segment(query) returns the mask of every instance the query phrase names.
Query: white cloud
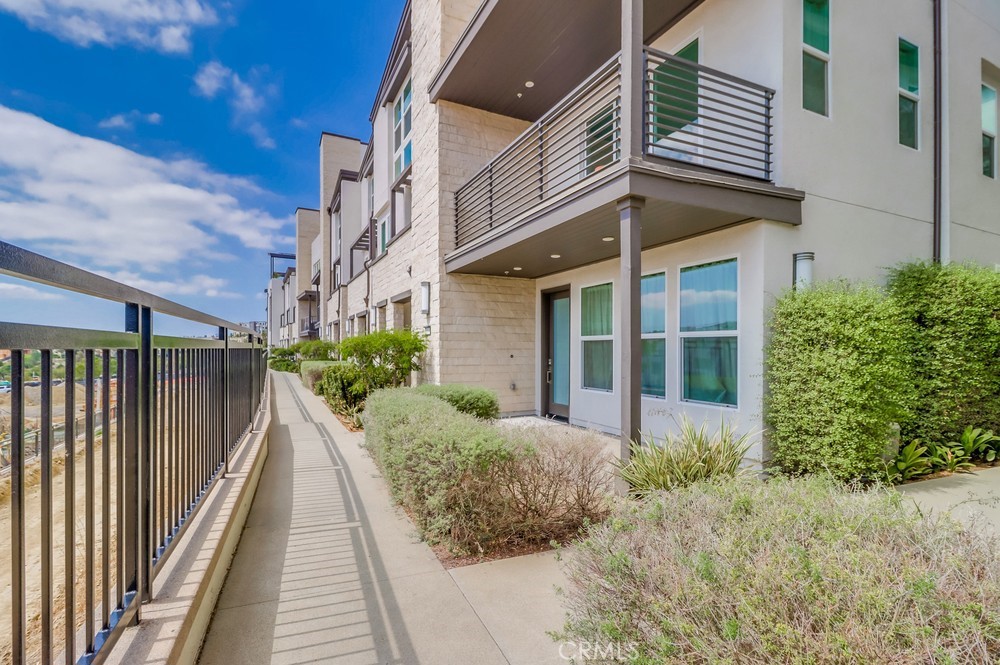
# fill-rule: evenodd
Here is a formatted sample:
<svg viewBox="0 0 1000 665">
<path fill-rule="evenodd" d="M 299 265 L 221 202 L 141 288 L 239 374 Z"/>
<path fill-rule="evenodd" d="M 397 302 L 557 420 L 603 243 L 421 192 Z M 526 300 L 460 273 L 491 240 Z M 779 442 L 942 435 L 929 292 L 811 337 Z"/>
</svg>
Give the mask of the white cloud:
<svg viewBox="0 0 1000 665">
<path fill-rule="evenodd" d="M 128 271 L 107 272 L 98 271 L 104 276 L 114 280 L 163 297 L 191 296 L 195 295 L 216 298 L 237 298 L 241 295 L 226 289 L 229 285 L 227 280 L 203 274 L 199 274 L 176 280 L 145 278 L 138 274 Z"/>
<path fill-rule="evenodd" d="M 158 113 L 144 113 L 137 110 L 132 111 L 111 116 L 99 122 L 98 127 L 105 129 L 133 129 L 137 123 L 144 123 L 154 125 L 159 125 L 162 121 L 162 116 Z"/>
<path fill-rule="evenodd" d="M 45 292 L 33 287 L 20 284 L 4 283 L 0 283 L 0 302 L 8 300 L 57 300 L 62 299 L 61 295 L 54 293 Z"/>
<path fill-rule="evenodd" d="M 111 46 L 126 44 L 167 53 L 188 53 L 191 47 L 190 38 L 192 30 L 216 24 L 220 20 L 214 8 L 206 0 L 0 0 L 0 10 L 16 15 L 30 27 L 50 34 L 62 40 L 84 47 L 96 44 Z"/>
<path fill-rule="evenodd" d="M 274 86 L 259 85 L 264 72 L 257 67 L 249 72 L 249 81 L 218 61 L 210 61 L 202 66 L 195 75 L 195 93 L 211 100 L 224 93 L 232 112 L 232 118 L 234 125 L 252 137 L 259 148 L 274 149 L 276 144 L 263 124 L 256 117 L 265 107 L 267 99 L 275 94 Z"/>
<path fill-rule="evenodd" d="M 11 243 L 29 244 L 38 251 L 96 268 L 141 274 L 213 260 L 229 255 L 225 245 L 236 242 L 248 248 L 271 249 L 285 244 L 286 234 L 281 231 L 291 218 L 279 219 L 252 204 L 251 197 L 268 195 L 250 180 L 211 171 L 206 165 L 191 159 L 160 159 L 142 155 L 112 143 L 77 135 L 30 114 L 0 106 L 0 236 Z"/>
</svg>

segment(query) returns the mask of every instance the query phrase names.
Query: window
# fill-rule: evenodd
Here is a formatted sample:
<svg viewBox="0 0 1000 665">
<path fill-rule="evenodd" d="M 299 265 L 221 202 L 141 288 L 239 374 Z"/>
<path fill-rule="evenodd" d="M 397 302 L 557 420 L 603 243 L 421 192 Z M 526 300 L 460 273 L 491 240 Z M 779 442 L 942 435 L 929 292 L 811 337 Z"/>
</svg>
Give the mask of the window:
<svg viewBox="0 0 1000 665">
<path fill-rule="evenodd" d="M 369 175 L 366 179 L 367 184 L 368 204 L 368 218 L 372 217 L 375 213 L 374 202 L 374 180 L 372 175 Z"/>
<path fill-rule="evenodd" d="M 828 97 L 829 85 L 830 37 L 829 0 L 803 0 L 803 59 L 802 64 L 803 86 L 803 108 L 825 116 L 829 116 L 829 102 Z"/>
<path fill-rule="evenodd" d="M 341 285 L 341 266 L 339 263 L 334 266 L 333 283 L 333 288 L 339 288 Z"/>
<path fill-rule="evenodd" d="M 590 175 L 599 172 L 614 162 L 616 158 L 615 142 L 616 143 L 615 109 L 610 105 L 601 110 L 587 121 L 585 140 L 585 152 L 586 174 Z"/>
<path fill-rule="evenodd" d="M 919 48 L 903 39 L 899 39 L 898 49 L 899 107 L 899 143 L 910 148 L 918 149 L 919 119 Z"/>
<path fill-rule="evenodd" d="M 997 91 L 993 87 L 983 84 L 981 88 L 982 120 L 982 171 L 985 176 L 992 178 L 997 178 L 997 147 L 996 143 L 998 126 Z"/>
<path fill-rule="evenodd" d="M 654 101 L 652 111 L 653 122 L 651 130 L 654 141 L 668 137 L 674 132 L 696 122 L 699 116 L 698 92 L 699 82 L 698 70 L 686 68 L 671 61 L 666 61 L 657 67 L 653 73 L 652 96 Z M 700 51 L 699 40 L 695 39 L 675 53 L 676 57 L 695 63 L 699 63 Z"/>
<path fill-rule="evenodd" d="M 583 357 L 583 387 L 598 390 L 609 391 L 613 390 L 613 284 L 607 283 L 581 289 L 581 330 Z"/>
<path fill-rule="evenodd" d="M 378 234 L 377 255 L 380 256 L 385 253 L 389 239 L 389 219 L 386 217 L 379 220 L 377 225 L 378 229 Z"/>
<path fill-rule="evenodd" d="M 682 373 L 682 395 L 685 400 L 732 406 L 737 406 L 738 390 L 738 267 L 736 258 L 682 269 L 680 275 L 680 330 Z"/>
<path fill-rule="evenodd" d="M 666 276 L 663 272 L 641 277 L 640 293 L 641 297 L 641 334 L 642 366 L 641 375 L 642 391 L 643 396 L 666 397 L 666 298 L 665 294 Z"/>
<path fill-rule="evenodd" d="M 393 106 L 393 131 L 394 163 L 394 178 L 398 178 L 412 162 L 412 146 L 411 142 L 412 118 L 411 104 L 412 100 L 412 81 L 408 80 Z"/>
</svg>

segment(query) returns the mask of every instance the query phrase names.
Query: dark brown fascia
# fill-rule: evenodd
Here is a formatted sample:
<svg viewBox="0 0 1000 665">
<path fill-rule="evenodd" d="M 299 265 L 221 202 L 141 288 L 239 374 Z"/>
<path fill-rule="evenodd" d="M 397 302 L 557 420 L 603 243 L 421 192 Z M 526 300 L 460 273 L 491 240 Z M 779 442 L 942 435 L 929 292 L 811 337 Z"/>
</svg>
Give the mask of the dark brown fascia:
<svg viewBox="0 0 1000 665">
<path fill-rule="evenodd" d="M 337 133 L 326 131 L 320 131 L 320 144 L 324 136 L 329 136 L 353 141 L 357 141 L 358 143 L 362 143 L 361 139 L 355 137 Z"/>
<path fill-rule="evenodd" d="M 329 207 L 332 213 L 339 209 L 341 196 L 341 186 L 343 181 L 357 182 L 359 174 L 357 171 L 340 170 L 338 176 Z"/>
<path fill-rule="evenodd" d="M 363 155 L 359 169 L 359 174 L 363 174 L 363 178 L 371 175 L 373 168 L 373 141 L 374 137 L 372 133 L 369 139 L 364 155 Z"/>
<path fill-rule="evenodd" d="M 411 1 L 407 0 L 398 25 L 375 100 L 369 118 L 369 122 L 373 122 L 379 108 L 384 104 L 389 92 L 390 85 L 392 81 L 392 75 L 404 54 L 408 52 L 411 32 Z"/>
</svg>

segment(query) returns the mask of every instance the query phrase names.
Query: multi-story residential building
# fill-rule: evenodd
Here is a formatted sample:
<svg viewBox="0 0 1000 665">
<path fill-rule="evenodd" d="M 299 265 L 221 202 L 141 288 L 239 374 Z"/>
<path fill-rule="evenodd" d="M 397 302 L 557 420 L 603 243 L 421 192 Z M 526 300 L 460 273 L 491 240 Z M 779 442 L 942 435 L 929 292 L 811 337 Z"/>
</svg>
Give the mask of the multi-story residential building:
<svg viewBox="0 0 1000 665">
<path fill-rule="evenodd" d="M 404 325 L 427 333 L 429 344 L 420 381 L 477 383 L 497 390 L 505 413 L 534 413 L 633 437 L 641 431 L 664 432 L 681 412 L 699 421 L 736 420 L 744 429 L 761 427 L 767 312 L 775 297 L 796 282 L 837 277 L 883 280 L 885 267 L 913 258 L 1000 263 L 1000 186 L 997 161 L 997 87 L 1000 83 L 1000 5 L 990 0 L 890 0 L 868 4 L 849 0 L 483 0 L 411 0 L 404 10 L 370 116 L 373 134 L 367 143 L 326 133 L 321 141 L 320 264 L 318 271 L 321 334 L 330 339 Z"/>
<path fill-rule="evenodd" d="M 315 209 L 298 208 L 296 212 L 296 262 L 297 274 L 303 277 L 307 275 L 314 276 L 318 272 L 321 258 L 313 252 L 314 241 L 318 238 L 320 227 L 320 212 Z M 303 341 L 319 338 L 319 292 L 312 279 L 297 279 L 296 308 L 295 318 L 298 320 L 297 341 Z"/>
</svg>

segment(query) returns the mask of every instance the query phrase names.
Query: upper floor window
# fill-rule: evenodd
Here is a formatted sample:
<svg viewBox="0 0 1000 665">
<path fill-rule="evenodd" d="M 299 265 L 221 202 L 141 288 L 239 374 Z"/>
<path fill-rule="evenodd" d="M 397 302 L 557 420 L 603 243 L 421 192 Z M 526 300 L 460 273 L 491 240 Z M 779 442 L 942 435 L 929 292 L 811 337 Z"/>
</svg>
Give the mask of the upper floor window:
<svg viewBox="0 0 1000 665">
<path fill-rule="evenodd" d="M 738 266 L 736 258 L 711 263 L 683 268 L 680 273 L 680 312 L 679 331 L 682 348 L 682 397 L 686 400 L 731 406 L 738 405 Z"/>
<path fill-rule="evenodd" d="M 803 108 L 825 116 L 829 116 L 830 29 L 829 0 L 803 0 L 803 45 L 802 66 Z"/>
<path fill-rule="evenodd" d="M 377 240 L 377 256 L 380 256 L 385 253 L 389 240 L 389 217 L 384 217 L 377 222 L 377 231 L 378 235 Z"/>
<path fill-rule="evenodd" d="M 981 91 L 982 119 L 982 171 L 985 176 L 992 178 L 997 178 L 997 131 L 998 127 L 997 90 L 989 85 L 982 84 Z"/>
<path fill-rule="evenodd" d="M 368 204 L 368 218 L 372 217 L 375 213 L 374 200 L 374 180 L 373 175 L 369 175 L 366 179 L 367 184 Z"/>
<path fill-rule="evenodd" d="M 394 178 L 398 178 L 410 165 L 412 161 L 412 146 L 411 141 L 412 119 L 412 81 L 408 79 L 393 106 L 393 118 Z"/>
<path fill-rule="evenodd" d="M 899 39 L 898 48 L 898 62 L 899 96 L 898 108 L 899 122 L 899 143 L 910 148 L 918 149 L 919 121 L 919 48 L 903 39 Z"/>
</svg>

